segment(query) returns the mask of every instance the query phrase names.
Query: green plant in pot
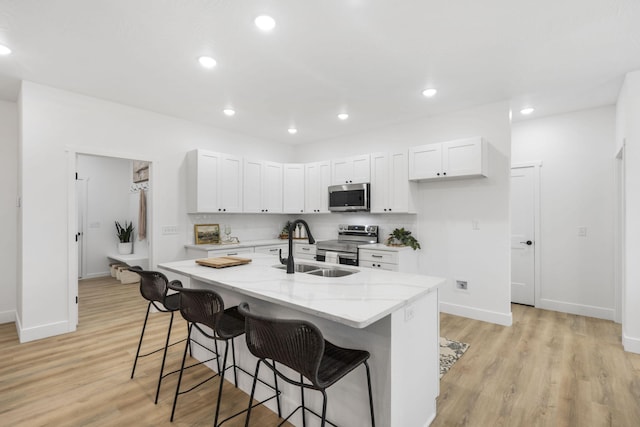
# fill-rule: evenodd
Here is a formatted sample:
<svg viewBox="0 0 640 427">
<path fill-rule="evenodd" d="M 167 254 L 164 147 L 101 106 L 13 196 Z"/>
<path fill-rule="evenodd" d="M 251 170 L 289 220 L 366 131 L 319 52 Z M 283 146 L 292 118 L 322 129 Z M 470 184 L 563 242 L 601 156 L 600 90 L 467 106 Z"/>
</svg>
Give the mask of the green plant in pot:
<svg viewBox="0 0 640 427">
<path fill-rule="evenodd" d="M 134 231 L 133 223 L 125 221 L 124 226 L 117 221 L 115 221 L 115 224 L 117 232 L 117 236 L 119 240 L 118 249 L 119 254 L 131 254 L 133 249 L 133 229 Z"/>
<path fill-rule="evenodd" d="M 280 238 L 282 239 L 286 239 L 288 238 L 289 230 L 291 223 L 290 221 L 287 221 L 280 233 Z"/>
<path fill-rule="evenodd" d="M 406 230 L 403 228 L 397 228 L 392 231 L 387 240 L 385 244 L 392 246 L 409 246 L 414 250 L 421 249 L 419 242 L 411 235 L 411 231 Z"/>
</svg>

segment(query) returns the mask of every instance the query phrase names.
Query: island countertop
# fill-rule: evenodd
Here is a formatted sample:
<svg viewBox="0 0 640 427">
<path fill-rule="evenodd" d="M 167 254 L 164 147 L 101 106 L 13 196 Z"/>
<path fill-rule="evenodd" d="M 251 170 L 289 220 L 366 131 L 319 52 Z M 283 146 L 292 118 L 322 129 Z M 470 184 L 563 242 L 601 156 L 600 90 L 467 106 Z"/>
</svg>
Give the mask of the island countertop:
<svg viewBox="0 0 640 427">
<path fill-rule="evenodd" d="M 356 328 L 364 328 L 431 292 L 446 281 L 443 278 L 354 267 L 304 260 L 303 264 L 313 264 L 322 267 L 336 267 L 358 271 L 352 275 L 341 277 L 321 277 L 303 273 L 287 274 L 284 270 L 273 268 L 279 262 L 272 255 L 257 254 L 245 254 L 253 262 L 244 265 L 219 269 L 201 266 L 190 260 L 158 264 L 158 267 L 174 273 L 287 307 Z"/>
</svg>

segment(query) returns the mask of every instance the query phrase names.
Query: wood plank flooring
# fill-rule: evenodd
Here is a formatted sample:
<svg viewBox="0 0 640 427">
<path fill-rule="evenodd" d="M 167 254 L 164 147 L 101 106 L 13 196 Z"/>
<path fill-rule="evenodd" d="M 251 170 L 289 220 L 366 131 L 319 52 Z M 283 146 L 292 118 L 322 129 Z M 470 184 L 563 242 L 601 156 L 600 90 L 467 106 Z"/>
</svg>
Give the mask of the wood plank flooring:
<svg viewBox="0 0 640 427">
<path fill-rule="evenodd" d="M 640 355 L 622 352 L 620 326 L 612 322 L 513 305 L 514 326 L 506 327 L 445 314 L 441 315 L 441 335 L 471 344 L 470 349 L 441 380 L 441 394 L 438 400 L 438 416 L 431 426 L 605 426 L 640 427 Z M 136 285 L 121 285 L 110 278 L 81 281 L 80 287 L 80 323 L 77 332 L 19 345 L 14 323 L 0 325 L 0 426 L 211 426 L 218 380 L 180 398 L 174 424 L 169 422 L 176 377 L 171 376 L 164 380 L 158 405 L 153 405 L 159 358 L 152 357 L 140 360 L 134 380 L 128 379 L 146 307 Z M 227 383 L 224 392 L 222 414 L 230 414 L 246 405 L 248 396 Z M 148 328 L 150 347 L 163 343 L 168 318 L 163 314 L 152 315 Z M 252 426 L 276 426 L 280 420 L 266 408 L 258 408 L 252 418 Z M 179 367 L 182 346 L 172 347 L 168 360 L 170 370 Z M 186 324 L 178 314 L 171 333 L 178 339 L 186 336 Z M 194 379 L 205 374 L 207 368 L 194 368 L 184 379 Z M 232 427 L 244 425 L 244 418 L 224 424 Z"/>
<path fill-rule="evenodd" d="M 640 426 L 640 355 L 623 352 L 621 342 L 621 327 L 614 322 L 544 310 L 513 304 L 512 309 L 514 323 L 511 328 L 449 315 L 441 314 L 441 336 L 472 344 L 467 352 L 442 379 L 438 407 L 438 415 L 432 426 L 554 426 L 597 427 L 601 426 L 634 427 Z"/>
</svg>

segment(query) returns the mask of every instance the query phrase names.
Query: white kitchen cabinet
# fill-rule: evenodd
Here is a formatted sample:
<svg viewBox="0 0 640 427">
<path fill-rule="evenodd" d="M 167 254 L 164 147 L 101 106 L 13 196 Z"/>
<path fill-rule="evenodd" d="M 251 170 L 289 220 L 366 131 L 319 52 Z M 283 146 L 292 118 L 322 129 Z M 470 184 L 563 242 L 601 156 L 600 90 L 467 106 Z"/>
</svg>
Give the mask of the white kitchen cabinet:
<svg viewBox="0 0 640 427">
<path fill-rule="evenodd" d="M 487 176 L 487 143 L 480 137 L 469 138 L 412 147 L 409 150 L 409 180 L 425 180 L 467 177 L 476 177 Z"/>
<path fill-rule="evenodd" d="M 192 151 L 187 154 L 188 183 L 187 188 L 187 203 L 188 213 L 238 212 L 242 212 L 242 160 L 238 157 L 221 153 L 198 149 Z"/>
<path fill-rule="evenodd" d="M 371 203 L 370 207 L 372 213 L 415 213 L 415 205 L 414 201 L 416 194 L 416 183 L 408 180 L 408 168 L 407 151 L 402 152 L 386 153 L 375 153 L 371 155 Z"/>
<path fill-rule="evenodd" d="M 212 250 L 204 251 L 197 249 L 187 248 L 187 259 L 195 259 L 208 258 L 228 256 L 241 256 L 244 254 L 254 253 L 254 247 L 234 247 L 236 248 L 216 249 Z"/>
<path fill-rule="evenodd" d="M 283 195 L 283 209 L 284 213 L 303 213 L 305 209 L 305 164 L 284 164 L 284 182 L 283 186 L 284 190 Z"/>
<path fill-rule="evenodd" d="M 248 213 L 282 213 L 283 193 L 283 164 L 274 162 L 244 159 L 243 186 L 243 212 Z"/>
<path fill-rule="evenodd" d="M 304 259 L 309 260 L 316 260 L 316 244 L 300 243 L 294 243 L 294 260 L 300 260 Z"/>
<path fill-rule="evenodd" d="M 370 182 L 370 154 L 355 156 L 346 158 L 333 160 L 331 163 L 332 178 L 331 179 L 331 185 L 335 185 L 353 183 L 366 183 Z"/>
<path fill-rule="evenodd" d="M 304 209 L 306 213 L 328 213 L 328 187 L 330 186 L 331 174 L 331 165 L 329 161 L 323 161 L 305 164 L 305 180 Z"/>
<path fill-rule="evenodd" d="M 370 245 L 364 245 L 359 247 L 359 266 L 364 267 L 406 273 L 418 273 L 418 256 L 416 251 L 409 247 L 399 247 L 387 246 L 383 244 L 372 244 Z"/>
<path fill-rule="evenodd" d="M 275 256 L 279 256 L 280 250 L 282 250 L 282 256 L 283 258 L 288 256 L 288 243 L 284 244 L 265 246 L 255 246 L 255 253 L 261 253 Z"/>
</svg>

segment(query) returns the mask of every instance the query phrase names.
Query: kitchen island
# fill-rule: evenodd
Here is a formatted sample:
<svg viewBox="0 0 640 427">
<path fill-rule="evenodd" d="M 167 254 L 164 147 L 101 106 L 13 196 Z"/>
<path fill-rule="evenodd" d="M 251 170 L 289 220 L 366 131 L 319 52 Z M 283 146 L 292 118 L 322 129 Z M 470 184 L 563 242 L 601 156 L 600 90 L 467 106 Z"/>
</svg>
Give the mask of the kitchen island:
<svg viewBox="0 0 640 427">
<path fill-rule="evenodd" d="M 252 260 L 251 264 L 221 269 L 215 269 L 198 265 L 192 260 L 160 264 L 159 269 L 169 272 L 170 279 L 179 278 L 185 287 L 213 289 L 223 297 L 226 307 L 247 301 L 253 310 L 259 313 L 285 318 L 307 319 L 317 325 L 329 341 L 344 347 L 364 349 L 371 353 L 372 382 L 377 427 L 427 427 L 436 416 L 436 398 L 439 392 L 439 352 L 438 287 L 445 282 L 442 278 L 353 267 L 348 267 L 355 273 L 342 277 L 323 277 L 305 273 L 286 274 L 284 270 L 276 268 L 277 258 L 260 254 L 247 254 Z M 370 425 L 364 368 L 356 370 L 329 389 L 328 419 L 340 426 L 357 427 Z M 255 358 L 247 351 L 243 338 L 235 342 L 239 365 L 252 372 L 255 366 Z M 299 391 L 291 387 L 283 387 L 283 414 L 294 408 L 299 404 Z M 320 410 L 321 398 L 319 393 L 307 392 L 305 398 L 309 406 L 316 410 Z M 250 391 L 251 379 L 242 375 L 239 386 L 246 391 Z M 256 397 L 260 399 L 268 395 L 268 389 L 257 390 Z M 303 261 L 308 264 L 348 268 L 325 263 Z M 295 425 L 302 425 L 301 418 L 297 416 L 290 421 Z M 318 425 L 313 417 L 308 417 L 309 425 Z M 193 357 L 204 358 L 206 354 L 195 353 Z"/>
</svg>

